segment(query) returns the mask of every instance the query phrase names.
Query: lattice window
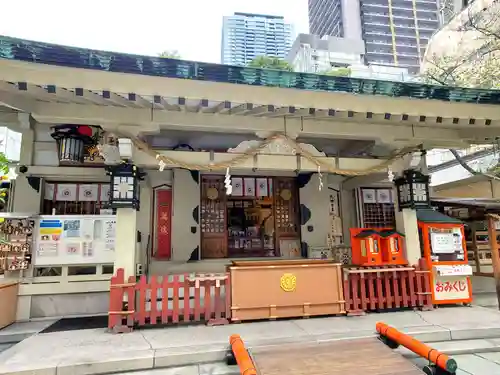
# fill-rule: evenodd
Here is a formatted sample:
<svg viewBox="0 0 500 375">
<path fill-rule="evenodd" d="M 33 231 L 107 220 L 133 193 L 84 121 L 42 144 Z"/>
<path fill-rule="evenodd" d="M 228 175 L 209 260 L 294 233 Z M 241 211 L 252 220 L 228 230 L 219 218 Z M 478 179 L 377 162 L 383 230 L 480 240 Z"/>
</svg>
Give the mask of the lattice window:
<svg viewBox="0 0 500 375">
<path fill-rule="evenodd" d="M 360 188 L 361 211 L 363 227 L 369 228 L 386 227 L 395 227 L 395 206 L 392 197 L 392 190 L 385 188 Z"/>
</svg>

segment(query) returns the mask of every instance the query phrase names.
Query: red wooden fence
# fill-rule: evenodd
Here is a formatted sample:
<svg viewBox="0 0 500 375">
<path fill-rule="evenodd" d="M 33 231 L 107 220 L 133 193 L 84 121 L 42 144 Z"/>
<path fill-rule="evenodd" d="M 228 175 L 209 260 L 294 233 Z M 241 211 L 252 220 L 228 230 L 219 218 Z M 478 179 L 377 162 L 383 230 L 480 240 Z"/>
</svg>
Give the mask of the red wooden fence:
<svg viewBox="0 0 500 375">
<path fill-rule="evenodd" d="M 413 267 L 399 266 L 344 268 L 344 293 L 346 304 L 346 309 L 349 315 L 359 315 L 365 312 L 401 308 L 413 308 L 432 309 L 430 275 L 424 260 L 420 260 L 419 265 Z"/>
<path fill-rule="evenodd" d="M 188 274 L 159 277 L 151 276 L 149 282 L 147 276 L 141 276 L 137 283 L 135 277 L 130 276 L 127 283 L 124 278 L 124 269 L 118 269 L 116 274 L 111 278 L 108 328 L 116 332 L 122 332 L 129 331 L 135 326 L 162 324 L 173 324 L 195 322 L 204 322 L 212 325 L 229 323 L 230 313 L 230 279 L 228 274 L 218 275 L 200 275 L 192 276 Z"/>
</svg>

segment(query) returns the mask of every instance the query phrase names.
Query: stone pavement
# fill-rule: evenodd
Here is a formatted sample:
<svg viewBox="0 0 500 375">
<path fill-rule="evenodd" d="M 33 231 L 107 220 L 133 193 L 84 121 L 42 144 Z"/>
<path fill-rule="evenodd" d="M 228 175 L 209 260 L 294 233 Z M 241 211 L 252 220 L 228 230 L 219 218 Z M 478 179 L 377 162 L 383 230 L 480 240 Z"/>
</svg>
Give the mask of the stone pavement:
<svg viewBox="0 0 500 375">
<path fill-rule="evenodd" d="M 425 342 L 439 342 L 445 344 L 452 340 L 469 340 L 462 342 L 469 343 L 462 351 L 452 352 L 456 354 L 476 353 L 478 344 L 482 352 L 492 351 L 491 346 L 500 347 L 500 323 L 500 312 L 480 307 L 453 307 L 424 312 L 412 311 L 366 315 L 361 317 L 333 317 L 236 324 L 216 327 L 191 326 L 137 330 L 131 333 L 119 335 L 110 334 L 101 329 L 95 329 L 39 334 L 30 337 L 0 354 L 0 375 L 84 375 L 143 370 L 179 366 L 187 366 L 220 361 L 224 358 L 229 336 L 234 333 L 240 334 L 249 347 L 270 345 L 283 343 L 320 341 L 357 338 L 375 335 L 374 329 L 377 321 L 383 321 Z"/>
</svg>

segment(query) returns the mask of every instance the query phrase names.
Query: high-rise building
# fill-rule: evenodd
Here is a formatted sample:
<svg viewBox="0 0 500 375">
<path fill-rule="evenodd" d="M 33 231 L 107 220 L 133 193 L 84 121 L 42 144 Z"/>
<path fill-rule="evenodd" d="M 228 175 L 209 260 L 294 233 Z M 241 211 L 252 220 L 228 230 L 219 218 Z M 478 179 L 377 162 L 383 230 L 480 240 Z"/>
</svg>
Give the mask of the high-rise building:
<svg viewBox="0 0 500 375">
<path fill-rule="evenodd" d="M 365 41 L 366 51 L 364 58 L 367 64 L 389 65 L 407 68 L 412 72 L 417 72 L 429 40 L 432 35 L 440 26 L 439 13 L 440 0 L 309 0 L 309 20 L 311 33 L 321 36 L 329 35 L 353 39 L 360 38 Z"/>
<path fill-rule="evenodd" d="M 224 16 L 223 21 L 221 55 L 221 60 L 222 64 L 236 65 L 246 65 L 255 58 L 261 56 L 275 57 L 284 59 L 290 49 L 295 36 L 293 26 L 285 21 L 283 17 L 278 16 L 244 13 L 234 13 L 234 16 Z"/>
</svg>

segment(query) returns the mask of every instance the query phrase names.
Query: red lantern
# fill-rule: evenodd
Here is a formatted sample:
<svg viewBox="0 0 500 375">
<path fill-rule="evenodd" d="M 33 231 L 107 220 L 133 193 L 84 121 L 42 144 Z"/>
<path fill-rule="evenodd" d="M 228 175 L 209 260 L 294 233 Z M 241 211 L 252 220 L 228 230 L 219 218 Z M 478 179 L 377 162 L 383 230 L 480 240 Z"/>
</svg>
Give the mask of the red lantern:
<svg viewBox="0 0 500 375">
<path fill-rule="evenodd" d="M 81 125 L 83 126 L 78 126 L 77 130 L 79 134 L 84 135 L 82 136 L 92 137 L 93 133 L 93 131 L 91 127 L 86 125 Z"/>
</svg>

